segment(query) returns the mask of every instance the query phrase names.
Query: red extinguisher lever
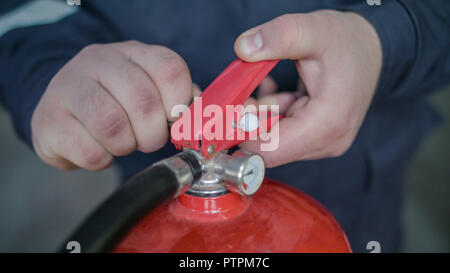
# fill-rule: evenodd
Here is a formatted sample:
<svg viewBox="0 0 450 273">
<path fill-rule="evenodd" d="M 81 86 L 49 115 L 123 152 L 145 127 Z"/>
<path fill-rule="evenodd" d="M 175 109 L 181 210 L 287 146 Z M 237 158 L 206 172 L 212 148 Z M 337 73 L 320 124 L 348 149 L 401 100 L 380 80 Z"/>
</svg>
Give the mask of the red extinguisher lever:
<svg viewBox="0 0 450 273">
<path fill-rule="evenodd" d="M 199 98 L 196 98 L 189 108 L 172 126 L 171 142 L 179 149 L 183 147 L 201 151 L 199 152 L 208 159 L 218 152 L 232 147 L 248 139 L 252 133 L 259 134 L 261 129 L 269 130 L 274 121 L 277 117 L 266 115 L 267 119 L 271 119 L 267 126 L 259 126 L 261 120 L 258 120 L 260 113 L 244 117 L 244 113 L 238 111 L 229 119 L 228 112 L 232 107 L 242 106 L 262 80 L 273 68 L 277 64 L 279 60 L 273 60 L 251 63 L 236 59 L 206 88 Z M 254 133 L 254 128 L 244 128 L 240 126 L 242 118 L 252 121 L 256 119 L 257 129 Z M 181 130 L 183 133 L 174 134 L 174 130 Z M 213 109 L 214 114 L 210 113 Z"/>
</svg>

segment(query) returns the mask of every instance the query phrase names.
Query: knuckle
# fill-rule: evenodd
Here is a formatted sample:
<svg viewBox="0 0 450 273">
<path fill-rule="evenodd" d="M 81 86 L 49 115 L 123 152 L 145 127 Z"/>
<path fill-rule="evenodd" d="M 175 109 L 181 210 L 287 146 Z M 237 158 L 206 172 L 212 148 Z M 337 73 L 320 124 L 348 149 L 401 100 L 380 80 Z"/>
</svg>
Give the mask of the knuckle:
<svg viewBox="0 0 450 273">
<path fill-rule="evenodd" d="M 99 147 L 85 146 L 80 145 L 82 146 L 80 147 L 81 159 L 82 163 L 91 169 L 97 169 L 105 167 L 109 162 L 110 161 L 106 161 L 107 157 L 107 155 L 105 151 Z"/>
<path fill-rule="evenodd" d="M 137 79 L 138 75 L 142 75 L 143 73 L 142 69 L 136 64 L 130 61 L 122 61 L 121 63 L 117 65 L 117 69 L 118 73 L 124 80 L 125 81 L 133 83 Z"/>
<path fill-rule="evenodd" d="M 140 83 L 135 83 L 134 89 L 135 93 L 133 96 L 133 103 L 134 109 L 132 110 L 144 116 L 154 112 L 158 107 L 160 103 L 160 98 L 157 90 L 155 90 L 155 87 L 151 85 L 147 82 Z"/>
<path fill-rule="evenodd" d="M 129 96 L 133 109 L 126 109 L 134 113 L 138 113 L 142 115 L 146 115 L 152 112 L 155 107 L 159 102 L 159 95 L 154 84 L 147 76 L 140 67 L 131 63 L 129 62 L 122 64 L 120 68 L 121 74 L 130 83 L 133 94 Z"/>
<path fill-rule="evenodd" d="M 318 25 L 323 28 L 324 31 L 331 30 L 336 31 L 341 24 L 338 19 L 340 17 L 338 12 L 331 10 L 323 10 L 316 12 L 307 14 L 308 18 L 312 21 Z"/>
<path fill-rule="evenodd" d="M 187 78 L 189 74 L 189 70 L 187 65 L 183 59 L 177 54 L 173 52 L 170 53 L 163 57 L 162 72 L 162 79 L 166 82 L 172 82 L 182 80 Z"/>
<path fill-rule="evenodd" d="M 98 92 L 88 93 L 78 97 L 75 106 L 75 112 L 82 116 L 84 116 L 86 121 L 88 121 L 90 129 L 100 136 L 108 138 L 113 137 L 119 134 L 127 127 L 128 121 L 127 117 L 119 105 L 115 103 L 105 94 L 103 90 L 99 90 Z"/>
<path fill-rule="evenodd" d="M 95 73 L 101 70 L 106 64 L 110 62 L 111 56 L 115 56 L 116 52 L 110 44 L 92 44 L 83 48 L 76 56 L 73 60 L 72 67 L 70 74 L 68 71 L 67 77 L 73 79 L 74 69 L 79 70 L 75 72 L 84 74 L 88 72 L 91 73 Z"/>
<path fill-rule="evenodd" d="M 95 119 L 94 124 L 94 128 L 97 128 L 98 132 L 101 136 L 108 137 L 113 137 L 119 134 L 126 128 L 127 124 L 127 118 L 122 112 L 115 109 L 111 109 L 101 112 Z"/>
<path fill-rule="evenodd" d="M 133 53 L 137 50 L 146 49 L 145 44 L 142 43 L 136 40 L 128 40 L 126 41 L 108 44 L 111 48 L 128 58 L 129 55 L 133 55 Z"/>
<path fill-rule="evenodd" d="M 280 43 L 284 51 L 290 51 L 294 49 L 297 36 L 300 34 L 298 26 L 298 21 L 295 15 L 293 14 L 286 14 L 277 18 L 276 24 L 277 28 L 281 33 L 281 39 Z"/>
<path fill-rule="evenodd" d="M 285 14 L 280 16 L 275 19 L 278 24 L 280 27 L 289 28 L 292 23 L 293 23 L 294 19 L 293 14 Z"/>
</svg>

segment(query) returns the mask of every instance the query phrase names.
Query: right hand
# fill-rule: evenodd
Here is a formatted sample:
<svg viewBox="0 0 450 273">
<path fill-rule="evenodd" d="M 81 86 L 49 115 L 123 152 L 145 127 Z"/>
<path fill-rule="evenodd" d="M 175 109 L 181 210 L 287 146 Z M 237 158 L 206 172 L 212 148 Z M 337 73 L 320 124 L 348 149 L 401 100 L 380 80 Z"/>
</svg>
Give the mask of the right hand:
<svg viewBox="0 0 450 273">
<path fill-rule="evenodd" d="M 87 46 L 71 60 L 53 77 L 33 114 L 31 125 L 34 149 L 43 161 L 57 168 L 68 169 L 79 167 L 91 170 L 98 170 L 108 167 L 115 156 L 127 155 L 134 151 L 151 152 L 159 149 L 165 145 L 168 139 L 168 120 L 173 120 L 170 115 L 172 107 L 179 104 L 188 104 L 191 100 L 194 90 L 187 65 L 181 57 L 170 49 L 160 46 L 148 45 L 134 41 L 118 43 Z"/>
<path fill-rule="evenodd" d="M 266 151 L 260 150 L 264 142 L 260 139 L 243 142 L 240 146 L 248 151 L 258 153 L 264 158 L 266 167 L 273 167 L 301 160 L 309 160 L 341 156 L 350 148 L 356 137 L 372 102 L 382 67 L 382 48 L 377 32 L 367 20 L 356 13 L 325 10 L 310 13 L 286 14 L 246 31 L 237 38 L 235 45 L 235 51 L 240 58 L 249 62 L 268 60 L 287 59 L 295 60 L 302 88 L 298 90 L 298 98 L 294 99 L 291 95 L 284 93 L 270 94 L 276 89 L 276 85 L 266 83 L 261 86 L 271 86 L 272 91 L 266 92 L 254 104 L 280 104 L 280 113 L 284 112 L 284 118 L 274 125 L 268 134 L 271 138 L 270 144 L 279 143 L 276 149 Z"/>
</svg>

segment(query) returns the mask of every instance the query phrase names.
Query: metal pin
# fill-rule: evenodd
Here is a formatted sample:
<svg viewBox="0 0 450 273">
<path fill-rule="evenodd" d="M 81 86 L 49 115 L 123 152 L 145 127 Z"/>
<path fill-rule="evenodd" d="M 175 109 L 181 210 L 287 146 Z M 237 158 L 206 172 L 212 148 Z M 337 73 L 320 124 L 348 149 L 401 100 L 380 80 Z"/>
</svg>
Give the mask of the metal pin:
<svg viewBox="0 0 450 273">
<path fill-rule="evenodd" d="M 215 152 L 215 146 L 212 144 L 208 146 L 207 151 L 210 155 L 213 155 Z"/>
</svg>

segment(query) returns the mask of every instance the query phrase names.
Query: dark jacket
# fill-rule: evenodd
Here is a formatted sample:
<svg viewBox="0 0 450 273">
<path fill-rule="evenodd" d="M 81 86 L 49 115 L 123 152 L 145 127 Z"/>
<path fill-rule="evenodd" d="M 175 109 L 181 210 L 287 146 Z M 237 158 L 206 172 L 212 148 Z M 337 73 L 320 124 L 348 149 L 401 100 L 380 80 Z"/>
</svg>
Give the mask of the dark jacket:
<svg viewBox="0 0 450 273">
<path fill-rule="evenodd" d="M 56 23 L 12 30 L 0 39 L 0 93 L 2 101 L 11 114 L 18 133 L 31 146 L 30 122 L 33 111 L 50 80 L 61 67 L 85 46 L 94 43 L 106 43 L 135 39 L 146 43 L 164 45 L 179 53 L 187 62 L 194 81 L 204 88 L 234 59 L 233 44 L 239 34 L 252 27 L 286 13 L 308 12 L 320 9 L 352 10 L 359 13 L 373 24 L 379 35 L 383 50 L 383 67 L 376 95 L 365 121 L 353 145 L 344 155 L 338 158 L 298 162 L 268 170 L 268 175 L 293 185 L 310 194 L 324 204 L 338 219 L 347 233 L 355 251 L 365 251 L 367 242 L 375 240 L 380 242 L 382 251 L 395 251 L 401 238 L 400 225 L 401 192 L 403 173 L 408 160 L 422 138 L 436 123 L 438 119 L 424 101 L 424 96 L 450 79 L 450 0 L 423 1 L 419 0 L 390 1 L 382 0 L 380 6 L 368 4 L 378 2 L 370 0 L 338 1 L 315 0 L 311 1 L 264 0 L 190 1 L 110 1 L 81 0 L 82 8 L 74 14 Z M 125 178 L 145 167 L 155 160 L 173 154 L 174 150 L 170 145 L 160 151 L 150 154 L 136 153 L 116 160 Z M 284 61 L 271 73 L 283 90 L 294 90 L 299 76 L 292 61 Z"/>
</svg>

